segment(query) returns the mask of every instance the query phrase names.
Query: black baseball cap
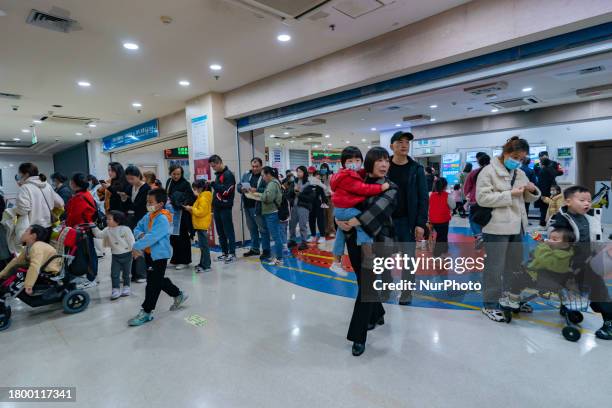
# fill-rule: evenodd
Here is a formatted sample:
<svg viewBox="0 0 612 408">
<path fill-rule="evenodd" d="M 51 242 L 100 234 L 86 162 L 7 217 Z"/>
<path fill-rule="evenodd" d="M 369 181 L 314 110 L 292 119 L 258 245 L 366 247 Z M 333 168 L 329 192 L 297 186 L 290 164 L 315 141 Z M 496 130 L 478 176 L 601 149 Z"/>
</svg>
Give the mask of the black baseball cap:
<svg viewBox="0 0 612 408">
<path fill-rule="evenodd" d="M 400 140 L 405 137 L 406 138 L 410 141 L 414 140 L 414 135 L 409 132 L 399 131 L 395 133 L 394 133 L 391 139 L 390 143 L 392 144 L 395 142 Z"/>
<path fill-rule="evenodd" d="M 544 156 L 549 156 L 548 152 L 546 151 L 542 151 L 538 153 L 539 158 L 540 158 Z"/>
</svg>

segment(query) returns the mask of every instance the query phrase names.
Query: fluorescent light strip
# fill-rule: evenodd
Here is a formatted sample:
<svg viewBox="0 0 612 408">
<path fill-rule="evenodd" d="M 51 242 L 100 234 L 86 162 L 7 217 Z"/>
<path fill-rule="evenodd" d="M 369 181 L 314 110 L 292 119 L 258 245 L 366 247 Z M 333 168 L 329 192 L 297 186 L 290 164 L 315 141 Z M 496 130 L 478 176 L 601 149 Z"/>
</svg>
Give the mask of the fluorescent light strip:
<svg viewBox="0 0 612 408">
<path fill-rule="evenodd" d="M 251 125 L 237 128 L 239 132 L 243 132 L 263 128 L 316 116 L 353 108 L 434 90 L 442 89 L 462 84 L 521 71 L 552 64 L 612 51 L 612 40 L 605 43 L 567 50 L 563 52 L 551 54 L 526 60 L 502 65 L 446 79 L 434 81 L 420 85 L 399 90 L 358 99 L 309 111 L 277 118 Z"/>
</svg>

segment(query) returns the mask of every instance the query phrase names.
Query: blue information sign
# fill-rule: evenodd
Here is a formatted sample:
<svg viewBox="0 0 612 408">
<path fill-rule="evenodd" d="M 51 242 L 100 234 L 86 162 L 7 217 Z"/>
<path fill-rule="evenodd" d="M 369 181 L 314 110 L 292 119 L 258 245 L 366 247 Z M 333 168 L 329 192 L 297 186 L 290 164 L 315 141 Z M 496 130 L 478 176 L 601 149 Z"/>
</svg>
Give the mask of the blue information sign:
<svg viewBox="0 0 612 408">
<path fill-rule="evenodd" d="M 159 135 L 158 124 L 158 119 L 154 119 L 149 121 L 108 136 L 102 139 L 103 150 L 108 151 L 143 141 L 157 137 Z"/>
</svg>

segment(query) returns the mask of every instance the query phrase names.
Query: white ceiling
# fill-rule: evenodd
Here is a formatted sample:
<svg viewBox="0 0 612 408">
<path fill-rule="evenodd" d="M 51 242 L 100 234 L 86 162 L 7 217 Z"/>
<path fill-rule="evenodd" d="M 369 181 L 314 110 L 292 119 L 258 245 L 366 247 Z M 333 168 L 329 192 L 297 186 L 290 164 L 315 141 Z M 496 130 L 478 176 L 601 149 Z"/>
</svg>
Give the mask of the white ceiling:
<svg viewBox="0 0 612 408">
<path fill-rule="evenodd" d="M 543 101 L 536 108 L 611 97 L 610 93 L 598 97 L 578 98 L 575 90 L 612 83 L 612 54 L 604 54 L 484 80 L 464 85 L 447 88 L 341 112 L 322 116 L 327 121 L 324 125 L 308 126 L 300 126 L 301 121 L 265 129 L 267 146 L 275 147 L 277 143 L 295 148 L 306 148 L 314 142 L 320 147 L 333 149 L 346 147 L 348 141 L 352 144 L 364 147 L 378 143 L 380 131 L 408 129 L 412 126 L 424 125 L 424 122 L 413 123 L 403 122 L 402 117 L 424 114 L 436 119 L 435 123 L 499 114 L 521 110 L 521 108 L 509 109 L 501 109 L 494 114 L 486 103 L 527 96 L 534 96 Z M 484 96 L 474 96 L 465 92 L 464 88 L 503 80 L 509 84 L 506 90 L 497 93 L 497 99 L 489 100 Z M 313 131 L 323 135 L 330 134 L 329 138 L 315 138 L 311 141 L 305 140 L 281 140 L 269 136 L 273 135 L 288 138 Z M 604 66 L 604 71 L 581 76 L 561 75 L 562 80 L 557 75 L 595 66 Z M 399 110 L 387 110 L 392 106 L 400 106 Z M 522 92 L 525 87 L 534 88 L 529 92 Z M 286 125 L 296 129 L 286 130 Z M 435 110 L 429 107 L 437 104 Z M 288 131 L 290 135 L 283 135 Z"/>
<path fill-rule="evenodd" d="M 374 37 L 467 2 L 463 0 L 397 0 L 363 17 L 353 19 L 332 9 L 340 0 L 334 0 L 323 7 L 331 16 L 320 20 L 282 21 L 264 14 L 256 14 L 228 0 L 0 0 L 0 9 L 7 14 L 0 17 L 0 91 L 24 95 L 20 101 L 13 101 L 0 98 L 0 141 L 22 136 L 21 130 L 31 125 L 33 120 L 51 111 L 64 115 L 99 118 L 98 126 L 93 130 L 80 125 L 39 124 L 37 133 L 39 141 L 61 145 L 104 136 L 150 119 L 181 110 L 186 100 L 210 91 L 224 92 Z M 70 18 L 77 20 L 82 29 L 68 34 L 43 29 L 24 23 L 32 8 L 47 12 L 53 7 L 59 7 L 70 12 Z M 208 66 L 214 62 L 223 65 L 219 80 L 215 80 Z M 133 41 L 140 45 L 139 51 L 127 51 L 121 46 L 124 41 Z M 292 42 L 281 44 L 275 39 L 280 32 L 292 35 Z M 89 88 L 80 88 L 76 83 L 80 80 L 87 80 L 93 85 Z M 165 25 L 159 20 L 162 15 L 173 18 L 172 24 Z M 136 101 L 144 104 L 140 114 L 130 105 Z M 182 79 L 190 80 L 191 86 L 184 88 L 176 83 Z M 19 105 L 19 111 L 12 111 L 11 105 Z M 61 104 L 62 108 L 52 108 L 52 104 Z M 335 24 L 335 32 L 329 29 L 330 24 Z"/>
</svg>

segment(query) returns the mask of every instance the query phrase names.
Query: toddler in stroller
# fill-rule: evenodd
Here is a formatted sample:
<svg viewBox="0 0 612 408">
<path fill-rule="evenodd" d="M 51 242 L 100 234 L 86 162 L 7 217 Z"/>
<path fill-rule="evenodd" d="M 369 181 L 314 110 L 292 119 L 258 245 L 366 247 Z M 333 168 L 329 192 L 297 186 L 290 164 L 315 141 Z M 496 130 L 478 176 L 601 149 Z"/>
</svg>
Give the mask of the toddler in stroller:
<svg viewBox="0 0 612 408">
<path fill-rule="evenodd" d="M 10 301 L 17 297 L 22 301 L 32 307 L 36 307 L 61 302 L 66 313 L 77 313 L 83 311 L 89 303 L 90 297 L 85 291 L 77 290 L 73 281 L 74 275 L 70 274 L 67 269 L 74 258 L 74 252 L 78 237 L 76 231 L 70 228 L 65 228 L 60 234 L 58 241 L 59 251 L 51 245 L 45 242 L 47 238 L 48 230 L 40 225 L 32 225 L 20 236 L 24 246 L 23 251 L 6 266 L 0 273 L 0 331 L 7 329 L 10 325 L 11 312 Z"/>
</svg>

